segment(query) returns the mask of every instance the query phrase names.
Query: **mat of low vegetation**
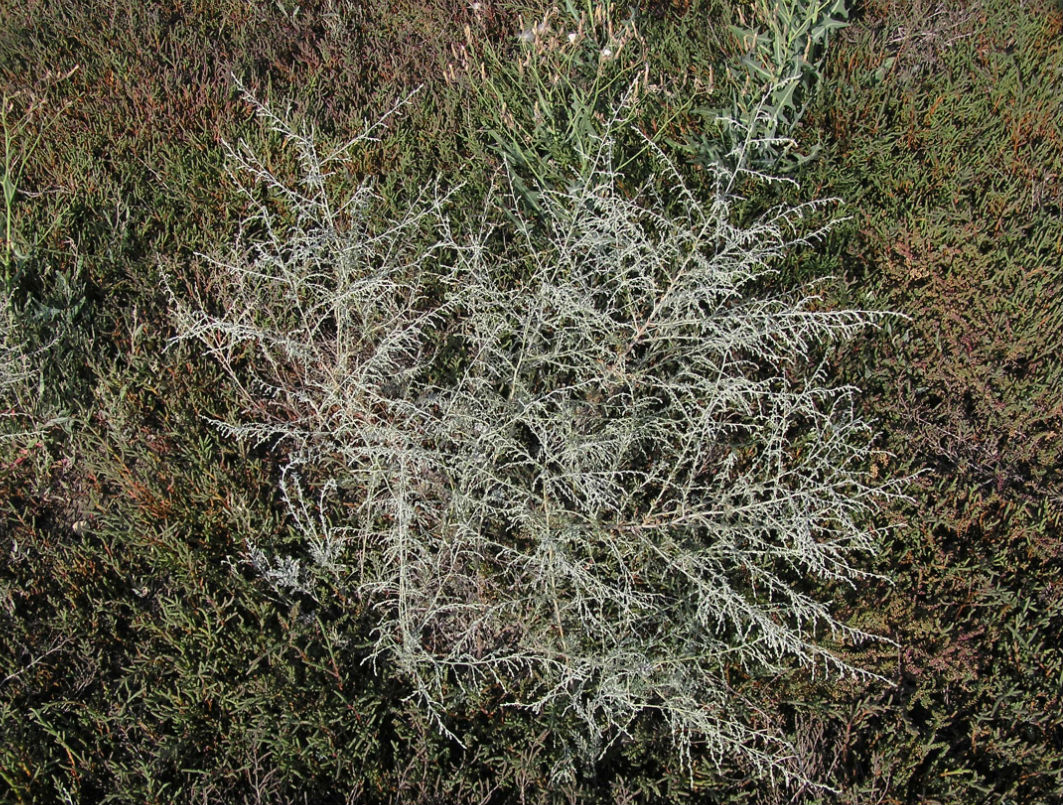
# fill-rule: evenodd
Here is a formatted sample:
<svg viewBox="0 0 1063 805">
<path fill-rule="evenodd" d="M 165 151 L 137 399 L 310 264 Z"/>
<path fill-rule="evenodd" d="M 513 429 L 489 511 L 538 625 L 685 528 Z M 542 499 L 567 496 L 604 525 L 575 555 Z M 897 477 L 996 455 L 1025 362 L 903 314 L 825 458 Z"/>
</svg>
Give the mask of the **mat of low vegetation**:
<svg viewBox="0 0 1063 805">
<path fill-rule="evenodd" d="M 944 3 L 670 0 L 610 4 L 446 1 L 95 3 L 0 2 L 4 194 L 0 473 L 0 800 L 15 802 L 400 802 L 1027 803 L 1063 799 L 1063 547 L 1063 360 L 1063 11 L 1049 0 Z M 669 245 L 669 220 L 701 221 L 668 187 L 710 204 L 739 135 L 763 112 L 798 145 L 766 149 L 759 170 L 797 181 L 767 184 L 748 176 L 730 188 L 732 234 L 818 198 L 841 197 L 840 221 L 808 248 L 790 248 L 716 312 L 725 323 L 764 298 L 788 299 L 815 280 L 809 322 L 856 309 L 882 325 L 809 349 L 814 362 L 767 356 L 751 341 L 733 352 L 749 389 L 803 388 L 858 387 L 854 410 L 837 420 L 810 402 L 788 429 L 770 429 L 754 394 L 699 420 L 723 385 L 705 386 L 707 353 L 676 346 L 705 327 L 706 300 L 672 323 L 667 350 L 635 346 L 625 370 L 643 384 L 625 407 L 618 387 L 591 388 L 575 355 L 601 346 L 564 323 L 603 309 L 592 294 L 545 295 L 532 258 L 513 262 L 518 237 L 594 267 L 595 202 L 570 185 L 620 96 L 638 85 L 642 101 L 613 139 L 621 156 L 649 142 L 678 167 L 674 183 L 657 159 L 622 161 L 603 185 L 617 210 L 636 211 L 644 243 Z M 426 318 L 421 344 L 435 387 L 466 392 L 462 409 L 412 393 L 403 360 L 347 413 L 406 422 L 406 448 L 440 456 L 420 485 L 391 478 L 369 499 L 354 482 L 378 454 L 336 439 L 337 399 L 298 375 L 297 349 L 265 365 L 249 341 L 176 340 L 175 297 L 226 321 L 234 289 L 218 262 L 278 236 L 279 243 L 309 220 L 261 184 L 232 182 L 233 150 L 304 192 L 292 132 L 309 132 L 324 155 L 408 96 L 367 145 L 334 162 L 328 181 L 337 199 L 375 188 L 367 232 L 385 233 L 418 192 L 450 178 L 450 238 L 402 310 Z M 643 512 L 694 489 L 730 494 L 744 478 L 751 510 L 832 477 L 844 483 L 808 530 L 831 528 L 847 493 L 903 483 L 909 498 L 886 496 L 852 520 L 864 578 L 795 572 L 770 526 L 734 515 L 716 522 L 733 606 L 768 617 L 752 628 L 732 609 L 682 609 L 713 557 L 674 537 L 660 562 L 588 528 L 608 511 Z M 448 598 L 416 641 L 394 566 L 372 567 L 373 591 L 332 570 L 310 578 L 316 537 L 355 524 L 368 499 L 379 503 L 366 539 L 396 532 L 395 490 L 402 488 L 423 531 L 465 516 L 496 549 L 478 564 L 426 547 L 408 566 Z M 506 495 L 468 481 L 477 464 L 436 426 L 459 428 L 476 402 L 494 429 Z M 853 645 L 791 622 L 789 649 L 759 647 L 794 612 L 776 602 L 833 602 L 820 624 L 886 638 Z M 856 463 L 796 478 L 848 424 L 869 422 L 879 434 Z M 611 296 L 612 327 L 636 321 L 664 264 L 629 265 L 627 297 Z M 665 435 L 681 424 L 712 429 L 714 449 L 696 457 L 672 439 L 622 441 L 627 414 Z M 449 273 L 476 235 L 515 272 L 503 282 L 489 260 L 462 285 Z M 521 428 L 503 428 L 518 389 L 550 377 L 564 400 L 545 395 Z M 581 198 L 581 245 L 546 236 L 563 198 Z M 675 664 L 703 675 L 665 679 L 653 650 L 679 641 L 700 653 Z M 812 675 L 800 651 L 817 652 L 875 676 Z M 550 510 L 584 541 L 549 543 L 532 514 Z M 687 712 L 724 716 L 745 731 L 715 743 Z M 534 608 L 508 597 L 537 561 L 543 594 Z M 581 613 L 598 564 L 616 571 L 598 610 Z M 446 472 L 461 473 L 478 506 L 444 505 Z M 425 219 L 370 260 L 408 259 Z M 340 320 L 324 315 L 303 347 L 328 351 Z M 578 454 L 553 451 L 552 435 L 565 427 L 584 440 Z M 241 86 L 290 127 L 262 127 Z M 244 323 L 297 325 L 296 305 Z M 642 617 L 655 597 L 670 597 L 669 624 Z M 505 646 L 534 649 L 534 662 L 505 666 Z M 747 661 L 703 664 L 729 641 Z M 637 629 L 627 644 L 582 623 Z M 683 382 L 681 352 L 702 360 L 700 376 Z M 423 673 L 425 659 L 455 659 L 454 671 Z M 711 473 L 722 444 L 735 454 L 724 475 Z M 624 652 L 637 643 L 645 656 L 636 680 Z M 329 446 L 328 461 L 307 464 L 306 445 Z M 587 671 L 593 658 L 614 657 L 613 675 Z M 673 476 L 659 460 L 662 444 L 676 447 Z M 309 401 L 318 433 L 298 419 Z M 565 467 L 595 470 L 578 485 Z M 466 314 L 495 289 L 479 320 Z M 478 676 L 467 669 L 485 657 L 495 664 Z M 264 397 L 258 378 L 289 396 Z M 597 718 L 608 704 L 624 723 Z"/>
</svg>

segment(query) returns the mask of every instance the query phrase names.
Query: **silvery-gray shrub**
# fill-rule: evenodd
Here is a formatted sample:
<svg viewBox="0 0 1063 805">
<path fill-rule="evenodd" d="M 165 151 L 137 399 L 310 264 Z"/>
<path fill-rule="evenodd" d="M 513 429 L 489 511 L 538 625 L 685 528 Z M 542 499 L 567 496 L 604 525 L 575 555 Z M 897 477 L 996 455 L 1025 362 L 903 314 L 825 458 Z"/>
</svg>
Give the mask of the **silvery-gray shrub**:
<svg viewBox="0 0 1063 805">
<path fill-rule="evenodd" d="M 614 166 L 613 137 L 622 113 L 580 145 L 582 172 L 564 187 L 540 187 L 542 215 L 527 223 L 505 175 L 481 198 L 479 219 L 454 208 L 452 193 L 435 186 L 420 193 L 400 216 L 382 222 L 372 181 L 337 201 L 330 192 L 330 172 L 374 136 L 374 127 L 330 155 L 263 105 L 257 111 L 293 147 L 304 172 L 300 182 L 283 182 L 246 145 L 232 149 L 234 173 L 258 214 L 227 254 L 209 258 L 214 296 L 202 302 L 173 296 L 179 338 L 197 340 L 230 370 L 247 416 L 217 425 L 237 438 L 274 444 L 289 456 L 281 490 L 306 549 L 300 556 L 272 557 L 250 543 L 249 558 L 276 587 L 309 590 L 323 577 L 372 609 L 369 659 L 381 674 L 400 675 L 441 730 L 449 732 L 448 710 L 494 685 L 510 707 L 529 709 L 571 729 L 570 741 L 592 750 L 624 736 L 637 719 L 657 714 L 670 728 L 681 754 L 695 744 L 715 757 L 738 755 L 767 771 L 788 774 L 796 767 L 787 742 L 745 718 L 726 680 L 729 670 L 758 675 L 795 667 L 859 673 L 828 646 L 869 636 L 833 617 L 829 603 L 807 592 L 820 583 L 858 583 L 860 556 L 874 548 L 864 524 L 877 501 L 896 493 L 864 476 L 872 433 L 853 408 L 853 390 L 830 385 L 823 349 L 877 321 L 869 312 L 823 309 L 810 294 L 764 291 L 779 260 L 825 233 L 806 223 L 831 201 L 777 207 L 739 224 L 734 213 L 750 180 L 773 181 L 747 168 L 756 141 L 748 137 L 713 175 L 713 193 L 697 198 L 667 155 L 648 141 L 639 158 L 653 162 L 652 182 L 630 188 Z"/>
</svg>

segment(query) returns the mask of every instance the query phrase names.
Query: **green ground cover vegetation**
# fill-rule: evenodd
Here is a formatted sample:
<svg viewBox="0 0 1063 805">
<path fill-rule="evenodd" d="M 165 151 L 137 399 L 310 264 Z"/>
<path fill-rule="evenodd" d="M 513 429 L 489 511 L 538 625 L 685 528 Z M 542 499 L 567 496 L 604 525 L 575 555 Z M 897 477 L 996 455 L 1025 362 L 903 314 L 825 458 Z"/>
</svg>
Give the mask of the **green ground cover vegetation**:
<svg viewBox="0 0 1063 805">
<path fill-rule="evenodd" d="M 725 0 L 645 0 L 586 8 L 588 30 L 610 32 L 593 50 L 624 42 L 606 65 L 544 36 L 567 6 L 535 0 L 407 0 L 147 3 L 2 0 L 0 30 L 4 189 L 0 495 L 0 802 L 495 803 L 553 802 L 832 803 L 1048 803 L 1063 800 L 1063 184 L 1063 9 L 1053 0 L 794 2 L 785 7 L 847 26 L 786 24 L 775 3 Z M 775 204 L 838 197 L 845 217 L 814 247 L 795 251 L 752 291 L 779 290 L 818 280 L 819 311 L 858 309 L 901 313 L 822 353 L 832 381 L 857 386 L 859 411 L 879 432 L 865 470 L 877 485 L 904 481 L 907 497 L 887 497 L 862 521 L 878 544 L 856 586 L 803 579 L 802 593 L 831 602 L 838 622 L 888 639 L 828 648 L 873 677 L 810 673 L 807 664 L 728 669 L 734 703 L 752 706 L 745 720 L 794 748 L 783 774 L 758 773 L 750 756 L 693 739 L 684 757 L 661 719 L 638 718 L 590 763 L 564 735 L 568 722 L 510 706 L 505 688 L 487 686 L 446 713 L 448 736 L 418 702 L 409 678 L 364 661 L 377 620 L 348 584 L 285 591 L 250 561 L 249 542 L 277 557 L 306 550 L 281 493 L 285 446 L 243 441 L 207 421 L 253 421 L 232 377 L 252 378 L 252 354 L 231 354 L 223 367 L 192 340 L 175 340 L 174 296 L 220 301 L 222 287 L 207 254 L 263 233 L 247 223 L 257 203 L 298 224 L 269 194 L 247 195 L 228 173 L 228 148 L 243 143 L 275 176 L 299 177 L 295 149 L 256 116 L 249 94 L 328 147 L 345 143 L 404 96 L 409 102 L 329 178 L 338 193 L 376 181 L 375 224 L 386 222 L 439 176 L 457 179 L 455 227 L 472 226 L 506 159 L 517 167 L 513 193 L 529 222 L 543 215 L 541 188 L 563 183 L 574 158 L 565 141 L 611 115 L 617 93 L 641 79 L 643 98 L 630 122 L 649 139 L 685 159 L 684 182 L 704 199 L 740 125 L 760 108 L 797 147 L 765 153 L 766 165 L 800 184 L 749 184 L 734 217 L 750 222 Z M 653 176 L 632 163 L 631 186 Z"/>
</svg>

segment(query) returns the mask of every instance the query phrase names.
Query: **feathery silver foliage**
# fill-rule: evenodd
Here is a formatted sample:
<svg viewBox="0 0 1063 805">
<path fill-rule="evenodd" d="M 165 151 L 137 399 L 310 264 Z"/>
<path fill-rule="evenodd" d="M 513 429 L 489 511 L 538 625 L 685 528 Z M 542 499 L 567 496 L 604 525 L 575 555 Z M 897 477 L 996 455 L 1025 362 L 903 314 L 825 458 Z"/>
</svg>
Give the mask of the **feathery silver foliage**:
<svg viewBox="0 0 1063 805">
<path fill-rule="evenodd" d="M 450 704 L 498 684 L 510 705 L 568 720 L 587 747 L 602 747 L 654 711 L 669 725 L 682 753 L 695 741 L 716 756 L 738 753 L 770 772 L 789 773 L 792 747 L 742 716 L 726 680 L 728 668 L 760 675 L 796 665 L 859 674 L 825 644 L 869 637 L 832 616 L 830 604 L 806 592 L 809 580 L 855 584 L 860 578 L 859 557 L 874 547 L 861 523 L 877 499 L 896 491 L 871 485 L 863 472 L 872 433 L 853 408 L 853 389 L 830 387 L 816 350 L 876 322 L 876 313 L 819 309 L 802 294 L 754 295 L 784 256 L 823 235 L 803 222 L 829 201 L 773 208 L 746 225 L 734 223 L 739 183 L 750 175 L 743 144 L 715 174 L 714 193 L 698 199 L 665 153 L 648 143 L 642 158 L 655 162 L 654 181 L 632 191 L 616 171 L 609 126 L 574 163 L 588 167 L 565 188 L 541 188 L 548 226 L 521 223 L 519 203 L 503 178 L 484 200 L 483 209 L 509 208 L 517 221 L 503 238 L 486 216 L 460 236 L 447 191 L 430 187 L 389 224 L 373 224 L 377 195 L 368 181 L 339 204 L 328 193 L 329 177 L 348 149 L 321 156 L 313 141 L 258 104 L 260 115 L 294 147 L 306 175 L 298 185 L 281 181 L 245 146 L 232 151 L 234 174 L 258 208 L 254 237 L 241 238 L 227 256 L 210 258 L 219 294 L 210 305 L 173 299 L 181 339 L 198 339 L 241 383 L 247 418 L 216 425 L 237 438 L 285 445 L 291 458 L 283 489 L 295 526 L 307 541 L 306 566 L 253 556 L 266 575 L 281 586 L 302 587 L 311 571 L 352 590 L 376 612 L 370 659 L 382 673 L 401 674 L 444 732 Z M 288 218 L 260 202 L 262 184 L 284 203 Z M 329 479 L 314 495 L 300 476 Z M 370 128 L 347 148 L 372 138 Z"/>
</svg>

